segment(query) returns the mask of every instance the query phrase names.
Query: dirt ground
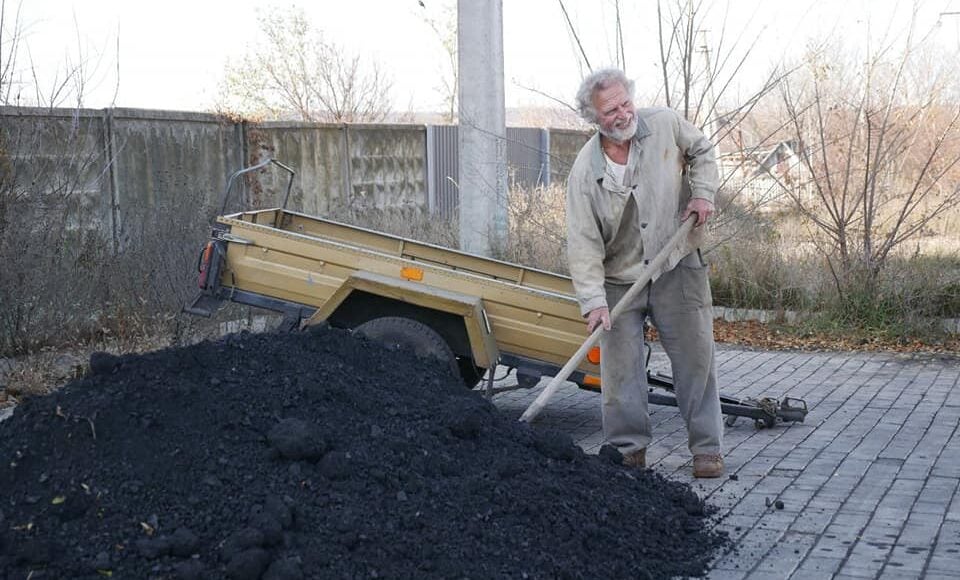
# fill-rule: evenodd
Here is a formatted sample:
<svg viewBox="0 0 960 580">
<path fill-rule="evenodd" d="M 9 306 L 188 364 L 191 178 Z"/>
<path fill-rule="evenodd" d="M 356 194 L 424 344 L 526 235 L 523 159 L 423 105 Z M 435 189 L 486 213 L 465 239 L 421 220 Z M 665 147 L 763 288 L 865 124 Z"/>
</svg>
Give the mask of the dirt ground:
<svg viewBox="0 0 960 580">
<path fill-rule="evenodd" d="M 345 332 L 324 328 L 304 333 L 235 335 L 186 347 L 120 357 L 99 353 L 91 358 L 89 374 L 46 396 L 28 397 L 0 429 L 0 578 L 229 578 L 233 579 L 358 578 L 656 578 L 703 575 L 715 550 L 728 541 L 705 526 L 711 510 L 686 486 L 645 470 L 624 470 L 609 453 L 588 457 L 563 433 L 531 427 L 502 417 L 491 404 L 433 363 L 354 338 Z"/>
</svg>

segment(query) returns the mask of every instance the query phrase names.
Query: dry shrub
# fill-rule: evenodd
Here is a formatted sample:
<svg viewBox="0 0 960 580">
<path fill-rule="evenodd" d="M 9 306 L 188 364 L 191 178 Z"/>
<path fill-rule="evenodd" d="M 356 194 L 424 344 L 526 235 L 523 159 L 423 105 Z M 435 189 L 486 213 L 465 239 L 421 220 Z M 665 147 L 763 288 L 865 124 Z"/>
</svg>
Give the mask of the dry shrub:
<svg viewBox="0 0 960 580">
<path fill-rule="evenodd" d="M 458 224 L 456 220 L 448 221 L 432 215 L 426 209 L 414 207 L 376 208 L 342 205 L 331 208 L 330 212 L 322 218 L 377 231 L 401 237 L 455 249 L 459 247 L 459 239 Z"/>
<path fill-rule="evenodd" d="M 118 210 L 118 222 L 111 227 L 111 207 L 104 199 L 109 164 L 100 148 L 87 146 L 98 134 L 97 118 L 57 121 L 41 127 L 30 120 L 7 115 L 0 130 L 0 262 L 4 265 L 0 280 L 0 356 L 23 355 L 51 346 L 68 348 L 109 338 L 124 341 L 146 336 L 183 337 L 189 323 L 179 313 L 183 303 L 193 296 L 197 253 L 208 234 L 212 213 L 191 185 L 189 176 L 177 174 L 171 179 L 160 173 L 153 177 L 149 204 L 127 198 Z"/>
<path fill-rule="evenodd" d="M 561 185 L 553 185 L 545 187 L 540 186 L 529 189 L 517 188 L 510 193 L 509 218 L 510 227 L 508 245 L 503 258 L 508 261 L 558 273 L 567 274 L 567 267 L 565 253 L 566 231 L 565 204 L 565 188 Z"/>
<path fill-rule="evenodd" d="M 0 261 L 3 265 L 0 288 L 0 355 L 27 352 L 71 334 L 75 328 L 89 322 L 90 306 L 105 301 L 104 272 L 100 266 L 111 245 L 101 232 L 103 212 L 94 199 L 100 190 L 96 170 L 104 161 L 96 155 L 84 156 L 80 153 L 88 125 L 54 127 L 55 138 L 27 123 L 5 117 L 2 135 L 3 160 L 0 164 Z"/>
<path fill-rule="evenodd" d="M 565 239 L 564 190 L 562 185 L 529 189 L 516 189 L 511 192 L 508 210 L 510 227 L 507 248 L 495 251 L 495 258 L 559 273 L 566 273 L 565 252 Z M 459 248 L 459 225 L 457 219 L 445 220 L 429 213 L 426 209 L 413 207 L 383 208 L 349 205 L 334 206 L 323 218 L 454 249 Z"/>
<path fill-rule="evenodd" d="M 728 209 L 717 221 L 710 237 L 712 244 L 705 250 L 706 258 L 710 265 L 710 280 L 715 305 L 737 308 L 776 310 L 802 310 L 808 307 L 827 282 L 818 257 L 799 241 L 796 231 L 782 228 L 782 219 L 772 219 L 749 212 L 736 214 Z"/>
<path fill-rule="evenodd" d="M 126 222 L 134 236 L 115 251 L 111 240 L 94 231 L 72 230 L 63 216 L 70 212 L 20 213 L 32 217 L 36 227 L 7 228 L 1 248 L 7 273 L 0 281 L 0 300 L 6 305 L 0 312 L 0 353 L 23 354 L 48 345 L 67 345 L 112 336 L 124 340 L 149 334 L 183 335 L 179 309 L 193 294 L 196 256 L 209 228 L 205 221 L 193 219 L 179 220 L 166 208 L 151 208 L 152 216 L 138 225 L 133 219 Z"/>
<path fill-rule="evenodd" d="M 960 317 L 960 258 L 956 252 L 936 250 L 932 244 L 917 242 L 911 252 L 903 251 L 890 257 L 879 274 L 839 269 L 838 260 L 826 252 L 817 232 L 795 215 L 784 212 L 764 215 L 744 214 L 722 220 L 713 237 L 720 242 L 707 254 L 711 265 L 711 281 L 715 304 L 733 307 L 776 310 L 796 310 L 806 313 L 803 331 L 858 334 L 887 338 L 923 338 L 939 340 L 943 332 L 939 319 Z M 942 239 L 942 234 L 930 233 L 932 239 Z"/>
<path fill-rule="evenodd" d="M 960 317 L 960 260 L 955 256 L 920 256 L 909 259 L 891 258 L 879 274 L 850 272 L 842 290 L 821 295 L 817 310 L 818 314 L 809 322 L 814 327 L 835 332 L 855 331 L 870 336 L 891 339 L 912 339 L 920 337 L 937 340 L 945 334 L 940 319 Z"/>
</svg>

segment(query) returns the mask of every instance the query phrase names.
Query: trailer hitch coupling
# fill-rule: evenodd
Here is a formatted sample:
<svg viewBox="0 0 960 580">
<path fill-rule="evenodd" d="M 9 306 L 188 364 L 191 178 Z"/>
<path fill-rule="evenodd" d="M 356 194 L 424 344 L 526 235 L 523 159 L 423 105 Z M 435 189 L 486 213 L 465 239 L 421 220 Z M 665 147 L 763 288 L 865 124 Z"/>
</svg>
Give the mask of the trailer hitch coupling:
<svg viewBox="0 0 960 580">
<path fill-rule="evenodd" d="M 779 422 L 803 422 L 808 412 L 806 402 L 800 398 L 786 397 L 779 401 L 773 398 L 747 399 L 739 400 L 721 396 L 722 410 L 726 414 L 725 423 L 728 427 L 733 426 L 739 417 L 743 416 L 754 419 L 757 428 L 772 428 Z"/>
</svg>

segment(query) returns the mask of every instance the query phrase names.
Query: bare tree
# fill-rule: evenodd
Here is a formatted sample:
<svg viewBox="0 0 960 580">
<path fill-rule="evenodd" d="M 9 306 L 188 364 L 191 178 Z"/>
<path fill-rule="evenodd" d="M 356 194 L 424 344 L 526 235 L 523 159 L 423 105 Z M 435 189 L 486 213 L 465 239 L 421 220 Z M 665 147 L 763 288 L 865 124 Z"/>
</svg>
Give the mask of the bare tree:
<svg viewBox="0 0 960 580">
<path fill-rule="evenodd" d="M 895 249 L 920 235 L 935 221 L 960 203 L 960 111 L 955 94 L 956 74 L 951 59 L 940 59 L 941 65 L 932 65 L 912 25 L 905 40 L 887 39 L 864 54 L 846 54 L 840 46 L 807 54 L 803 73 L 782 86 L 782 98 L 793 138 L 802 145 L 799 160 L 809 177 L 808 196 L 799 188 L 790 188 L 793 205 L 812 225 L 822 252 L 829 261 L 839 292 L 850 281 L 873 283 Z"/>
<path fill-rule="evenodd" d="M 147 242 L 117 249 L 117 225 L 132 226 L 134 212 L 127 212 L 122 225 L 107 188 L 118 145 L 105 130 L 103 113 L 77 110 L 98 82 L 101 57 L 87 48 L 87 42 L 75 23 L 74 45 L 61 63 L 42 66 L 31 61 L 19 4 L 0 0 L 0 104 L 5 105 L 0 121 L 0 260 L 4 272 L 0 277 L 0 356 L 24 353 L 46 346 L 81 342 L 106 331 L 111 312 L 144 313 L 146 304 L 166 314 L 179 307 L 164 284 L 176 285 L 190 269 L 193 256 L 179 256 L 164 241 L 178 224 L 160 224 L 162 213 L 144 210 L 144 222 L 158 231 Z M 192 218 L 190 208 L 195 196 L 185 196 L 172 205 L 194 221 L 194 229 L 201 230 L 201 220 Z M 118 268 L 131 273 L 138 286 L 122 287 L 126 282 L 108 274 Z M 56 109 L 64 104 L 76 105 L 77 109 Z M 190 236 L 186 228 L 173 237 Z M 162 294 L 166 301 L 152 300 Z"/>
<path fill-rule="evenodd" d="M 34 61 L 24 32 L 26 28 L 22 16 L 22 0 L 11 4 L 5 0 L 0 0 L 0 104 L 10 106 L 35 106 L 52 108 L 67 106 L 79 108 L 84 106 L 84 98 L 110 78 L 105 66 L 108 53 L 105 45 L 100 47 L 92 46 L 88 38 L 82 34 L 79 22 L 74 17 L 74 35 L 72 42 L 76 44 L 68 50 L 62 63 L 56 66 L 47 66 L 43 71 Z M 114 81 L 114 97 L 119 89 L 119 74 Z M 119 63 L 119 45 L 114 59 Z"/>
<path fill-rule="evenodd" d="M 446 62 L 442 72 L 437 90 L 443 98 L 444 112 L 447 122 L 452 123 L 457 121 L 459 87 L 458 64 L 457 15 L 457 8 L 455 2 L 449 0 L 442 3 L 439 9 L 439 15 L 431 14 L 424 3 L 420 2 L 423 20 L 432 30 L 443 47 Z M 435 2 L 431 2 L 431 10 Z"/>
<path fill-rule="evenodd" d="M 228 64 L 222 88 L 226 108 L 248 114 L 264 115 L 275 118 L 296 118 L 306 121 L 345 122 L 375 122 L 384 120 L 390 111 L 390 92 L 393 84 L 376 62 L 346 53 L 343 48 L 325 39 L 321 33 L 313 28 L 301 9 L 290 13 L 265 15 L 261 25 L 262 39 L 252 47 L 238 64 Z"/>
<path fill-rule="evenodd" d="M 20 13 L 22 6 L 22 2 L 18 2 L 13 15 L 9 14 L 6 0 L 0 0 L 0 102 L 9 105 L 14 97 L 16 84 L 13 79 L 17 68 L 17 59 L 20 53 L 20 47 L 22 40 L 22 29 Z"/>
<path fill-rule="evenodd" d="M 711 229 L 722 234 L 714 237 L 714 245 L 721 245 L 755 223 L 750 217 L 768 207 L 783 194 L 781 185 L 758 170 L 765 154 L 783 138 L 785 123 L 756 122 L 755 114 L 775 97 L 777 88 L 797 67 L 776 66 L 744 97 L 739 93 L 745 88 L 741 81 L 748 68 L 755 66 L 758 45 L 766 27 L 747 26 L 732 31 L 726 22 L 730 7 L 697 0 L 658 0 L 655 6 L 659 52 L 657 62 L 661 84 L 649 101 L 677 110 L 688 120 L 700 127 L 716 146 L 721 172 L 721 194 L 717 200 L 718 213 L 711 223 Z M 621 10 L 620 1 L 614 1 L 615 33 L 612 40 L 616 64 L 626 71 L 623 27 L 631 27 Z M 563 0 L 558 0 L 558 6 L 564 17 L 568 30 L 579 52 L 578 64 L 591 70 L 591 61 Z M 521 87 L 552 99 L 558 103 L 572 109 L 566 102 L 529 87 Z"/>
<path fill-rule="evenodd" d="M 774 68 L 756 88 L 743 97 L 736 93 L 741 90 L 740 79 L 753 61 L 763 28 L 749 34 L 728 29 L 726 19 L 728 8 L 721 7 L 719 23 L 709 32 L 710 10 L 714 7 L 701 0 L 657 0 L 656 7 L 659 52 L 657 63 L 662 82 L 652 101 L 673 108 L 702 129 L 717 146 L 718 152 L 732 152 L 720 158 L 723 195 L 718 200 L 718 214 L 710 226 L 716 231 L 723 231 L 716 244 L 736 236 L 751 222 L 742 219 L 769 204 L 780 190 L 757 194 L 757 177 L 754 173 L 759 152 L 771 147 L 782 132 L 782 127 L 764 125 L 763 131 L 750 131 L 751 139 L 745 143 L 743 127 L 750 122 L 756 108 L 775 93 L 775 89 L 793 70 L 780 67 Z M 614 53 L 619 66 L 626 68 L 622 27 L 627 26 L 618 1 L 615 5 L 615 22 Z M 562 1 L 558 0 L 570 32 L 581 52 L 581 61 L 590 67 L 590 61 Z"/>
</svg>

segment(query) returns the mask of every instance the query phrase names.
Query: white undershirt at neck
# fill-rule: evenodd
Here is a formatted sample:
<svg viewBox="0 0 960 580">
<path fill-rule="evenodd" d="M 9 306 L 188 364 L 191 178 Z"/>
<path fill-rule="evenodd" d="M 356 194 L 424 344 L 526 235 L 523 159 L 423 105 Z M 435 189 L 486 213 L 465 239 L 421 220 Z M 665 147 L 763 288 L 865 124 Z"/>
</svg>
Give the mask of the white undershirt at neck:
<svg viewBox="0 0 960 580">
<path fill-rule="evenodd" d="M 626 164 L 620 164 L 615 162 L 604 152 L 603 154 L 605 159 L 608 173 L 613 177 L 617 185 L 623 186 Z"/>
</svg>

